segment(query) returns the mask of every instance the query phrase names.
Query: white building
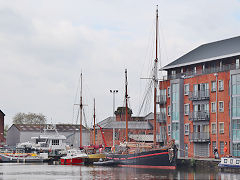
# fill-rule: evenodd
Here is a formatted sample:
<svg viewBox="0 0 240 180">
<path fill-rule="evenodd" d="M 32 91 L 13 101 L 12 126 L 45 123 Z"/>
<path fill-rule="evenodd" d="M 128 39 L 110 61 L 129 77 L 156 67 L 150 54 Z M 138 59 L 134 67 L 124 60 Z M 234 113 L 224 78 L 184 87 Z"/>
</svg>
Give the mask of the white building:
<svg viewBox="0 0 240 180">
<path fill-rule="evenodd" d="M 35 140 L 31 137 L 37 137 L 42 134 L 44 129 L 48 126 L 54 126 L 51 124 L 42 125 L 36 124 L 14 124 L 7 130 L 6 144 L 10 146 L 15 146 L 19 143 L 28 142 L 26 141 L 32 142 Z M 65 143 L 70 146 L 72 146 L 76 148 L 80 146 L 80 125 L 66 124 L 58 124 L 54 125 L 56 129 L 60 135 L 64 135 L 66 138 Z M 83 145 L 89 145 L 90 143 L 90 131 L 83 126 L 82 127 L 82 139 Z M 56 133 L 54 130 L 52 133 Z"/>
</svg>

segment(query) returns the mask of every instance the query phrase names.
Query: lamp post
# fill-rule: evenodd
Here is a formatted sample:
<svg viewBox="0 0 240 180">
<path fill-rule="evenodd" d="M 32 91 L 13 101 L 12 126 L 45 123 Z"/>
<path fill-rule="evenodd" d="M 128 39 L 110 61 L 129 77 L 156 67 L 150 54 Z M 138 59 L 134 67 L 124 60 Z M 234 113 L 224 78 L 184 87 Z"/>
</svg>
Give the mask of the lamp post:
<svg viewBox="0 0 240 180">
<path fill-rule="evenodd" d="M 115 94 L 118 93 L 118 90 L 110 90 L 110 93 L 114 94 L 113 95 L 113 120 L 115 116 L 114 117 L 115 105 Z M 115 129 L 113 126 L 113 146 L 115 146 Z"/>
<path fill-rule="evenodd" d="M 218 95 L 217 97 L 218 91 L 218 75 L 216 72 L 214 75 L 216 78 L 216 149 L 218 149 Z"/>
</svg>

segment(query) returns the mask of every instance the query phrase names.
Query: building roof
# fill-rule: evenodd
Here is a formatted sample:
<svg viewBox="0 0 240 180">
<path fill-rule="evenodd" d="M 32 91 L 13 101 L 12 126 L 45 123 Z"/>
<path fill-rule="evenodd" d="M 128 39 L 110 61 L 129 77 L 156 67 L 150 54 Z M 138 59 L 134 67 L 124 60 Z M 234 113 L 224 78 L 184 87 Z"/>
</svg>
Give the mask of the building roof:
<svg viewBox="0 0 240 180">
<path fill-rule="evenodd" d="M 169 64 L 162 68 L 165 70 L 178 67 L 204 62 L 210 61 L 223 58 L 240 55 L 240 36 L 239 36 L 231 38 L 222 40 L 210 43 L 204 44 L 196 48 L 184 55 Z"/>
<path fill-rule="evenodd" d="M 4 114 L 2 115 L 5 116 L 5 114 L 1 111 L 3 110 L 0 110 L 0 113 Z"/>
<path fill-rule="evenodd" d="M 143 117 L 131 117 L 132 120 L 130 121 L 128 121 L 128 128 L 131 129 L 152 129 L 152 125 L 147 121 L 149 120 L 153 120 L 154 118 L 154 114 L 152 112 L 147 115 Z M 102 121 L 98 123 L 97 123 L 101 128 L 105 129 L 109 129 L 114 128 L 121 129 L 126 127 L 125 121 L 115 121 L 115 118 L 113 117 L 108 117 Z M 100 128 L 96 125 L 95 129 L 99 129 Z M 138 126 L 144 126 L 142 127 L 136 127 Z M 159 115 L 160 114 L 157 114 L 157 118 Z"/>
<path fill-rule="evenodd" d="M 149 122 L 145 121 L 128 121 L 128 129 L 153 129 L 152 125 Z M 108 124 L 108 125 L 103 128 L 108 129 L 114 129 L 112 128 L 121 129 L 125 129 L 126 127 L 126 122 L 124 121 L 114 121 Z"/>
<path fill-rule="evenodd" d="M 52 124 L 41 125 L 37 124 L 14 124 L 11 126 L 15 126 L 19 131 L 44 131 L 42 130 L 46 128 L 47 125 L 52 126 Z M 56 124 L 56 127 L 57 131 L 61 132 L 68 131 L 79 131 L 79 129 L 80 125 L 66 124 Z M 87 129 L 83 126 L 82 125 L 83 129 Z"/>
</svg>

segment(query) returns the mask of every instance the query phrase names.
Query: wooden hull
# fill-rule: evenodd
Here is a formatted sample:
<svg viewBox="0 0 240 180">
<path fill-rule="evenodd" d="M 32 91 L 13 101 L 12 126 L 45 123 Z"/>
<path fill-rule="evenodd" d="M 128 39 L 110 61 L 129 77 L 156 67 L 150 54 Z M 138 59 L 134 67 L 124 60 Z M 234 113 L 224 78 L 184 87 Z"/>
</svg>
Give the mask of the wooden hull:
<svg viewBox="0 0 240 180">
<path fill-rule="evenodd" d="M 167 150 L 169 149 L 160 149 L 158 150 L 151 150 L 146 152 L 142 152 L 133 154 L 121 155 L 116 154 L 108 156 L 107 155 L 107 159 L 113 160 L 117 161 L 118 165 L 118 166 L 125 167 L 144 168 L 163 169 L 176 169 L 176 160 L 177 154 L 175 149 L 172 153 Z"/>
</svg>

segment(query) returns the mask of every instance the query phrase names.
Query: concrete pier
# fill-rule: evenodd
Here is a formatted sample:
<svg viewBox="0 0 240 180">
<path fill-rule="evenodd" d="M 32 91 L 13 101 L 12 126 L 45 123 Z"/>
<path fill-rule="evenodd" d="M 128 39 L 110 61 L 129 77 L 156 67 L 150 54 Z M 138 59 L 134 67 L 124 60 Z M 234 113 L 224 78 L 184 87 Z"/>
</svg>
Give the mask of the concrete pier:
<svg viewBox="0 0 240 180">
<path fill-rule="evenodd" d="M 177 167 L 181 168 L 184 167 L 185 167 L 204 168 L 202 167 L 212 169 L 218 169 L 218 164 L 219 164 L 221 160 L 220 159 L 208 158 L 178 158 L 177 161 Z"/>
</svg>

